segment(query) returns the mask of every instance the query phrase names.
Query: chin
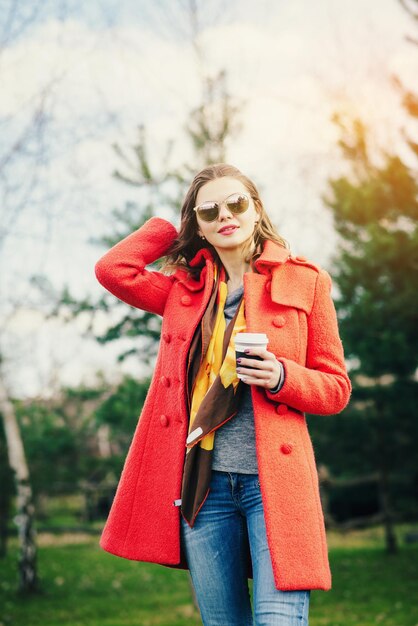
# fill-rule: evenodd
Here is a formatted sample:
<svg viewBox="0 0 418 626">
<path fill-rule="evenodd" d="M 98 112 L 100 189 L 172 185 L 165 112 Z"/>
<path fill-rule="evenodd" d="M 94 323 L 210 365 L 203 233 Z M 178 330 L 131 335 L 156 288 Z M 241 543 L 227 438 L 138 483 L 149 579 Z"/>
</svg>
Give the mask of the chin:
<svg viewBox="0 0 418 626">
<path fill-rule="evenodd" d="M 222 245 L 218 243 L 216 244 L 212 244 L 214 248 L 221 251 L 224 250 L 236 250 L 238 251 L 242 249 L 246 243 L 246 240 L 242 241 L 234 241 L 226 242 Z"/>
</svg>

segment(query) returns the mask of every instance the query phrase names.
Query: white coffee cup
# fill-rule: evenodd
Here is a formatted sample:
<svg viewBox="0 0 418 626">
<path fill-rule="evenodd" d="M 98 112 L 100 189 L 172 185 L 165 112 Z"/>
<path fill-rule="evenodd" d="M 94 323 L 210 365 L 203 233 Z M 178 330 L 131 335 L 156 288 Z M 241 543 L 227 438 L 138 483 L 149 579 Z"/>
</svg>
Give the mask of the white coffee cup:
<svg viewBox="0 0 418 626">
<path fill-rule="evenodd" d="M 248 355 L 244 353 L 245 349 L 250 349 L 257 347 L 267 348 L 268 342 L 268 336 L 264 333 L 237 333 L 234 338 L 235 346 L 236 358 L 240 358 L 240 357 L 258 360 L 263 360 L 262 357 L 255 355 Z M 237 377 L 240 379 L 243 375 L 237 372 Z M 245 365 L 246 369 L 250 367 L 249 365 Z"/>
</svg>

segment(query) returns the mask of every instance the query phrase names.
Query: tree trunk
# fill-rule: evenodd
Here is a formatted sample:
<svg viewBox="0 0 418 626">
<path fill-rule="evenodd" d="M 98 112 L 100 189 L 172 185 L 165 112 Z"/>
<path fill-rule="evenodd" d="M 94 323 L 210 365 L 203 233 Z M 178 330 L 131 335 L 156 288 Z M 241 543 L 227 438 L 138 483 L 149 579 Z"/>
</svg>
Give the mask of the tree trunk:
<svg viewBox="0 0 418 626">
<path fill-rule="evenodd" d="M 110 426 L 107 424 L 101 424 L 97 430 L 97 438 L 100 458 L 110 458 L 112 454 L 111 445 Z"/>
<path fill-rule="evenodd" d="M 383 522 L 385 531 L 386 549 L 388 554 L 396 554 L 398 551 L 397 541 L 394 529 L 394 520 L 391 508 L 389 486 L 389 478 L 387 469 L 383 463 L 380 469 L 379 491 L 382 512 L 383 514 Z"/>
<path fill-rule="evenodd" d="M 397 541 L 394 529 L 394 517 L 392 511 L 389 484 L 389 468 L 386 460 L 390 457 L 390 448 L 387 434 L 385 416 L 385 408 L 380 402 L 376 402 L 377 413 L 381 423 L 377 425 L 377 441 L 379 456 L 379 495 L 385 532 L 386 550 L 388 554 L 396 554 L 398 551 Z"/>
<path fill-rule="evenodd" d="M 36 591 L 38 586 L 36 559 L 36 535 L 34 525 L 34 508 L 31 488 L 29 478 L 29 472 L 20 431 L 13 406 L 9 399 L 4 383 L 0 379 L 0 411 L 3 415 L 5 435 L 6 439 L 10 466 L 14 470 L 17 496 L 17 514 L 14 520 L 18 527 L 20 553 L 19 558 L 19 592 L 28 593 Z"/>
</svg>

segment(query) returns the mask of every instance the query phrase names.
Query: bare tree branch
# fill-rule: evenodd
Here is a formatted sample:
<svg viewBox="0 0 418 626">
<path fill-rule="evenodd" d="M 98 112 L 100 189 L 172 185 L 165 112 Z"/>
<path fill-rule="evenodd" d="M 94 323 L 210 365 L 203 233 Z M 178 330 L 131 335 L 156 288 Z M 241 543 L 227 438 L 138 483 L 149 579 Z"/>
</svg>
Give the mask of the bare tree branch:
<svg viewBox="0 0 418 626">
<path fill-rule="evenodd" d="M 409 14 L 413 19 L 418 21 L 418 1 L 416 0 L 399 0 L 399 1 L 401 5 Z"/>
</svg>

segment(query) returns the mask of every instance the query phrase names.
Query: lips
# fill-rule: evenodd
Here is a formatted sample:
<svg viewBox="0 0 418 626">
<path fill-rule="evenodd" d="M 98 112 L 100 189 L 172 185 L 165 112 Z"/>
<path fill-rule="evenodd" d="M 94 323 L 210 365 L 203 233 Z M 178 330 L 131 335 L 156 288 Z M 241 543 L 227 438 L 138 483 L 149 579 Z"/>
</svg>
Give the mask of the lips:
<svg viewBox="0 0 418 626">
<path fill-rule="evenodd" d="M 233 225 L 229 225 L 222 228 L 217 232 L 219 233 L 228 232 L 232 232 L 238 228 L 238 227 Z"/>
</svg>

